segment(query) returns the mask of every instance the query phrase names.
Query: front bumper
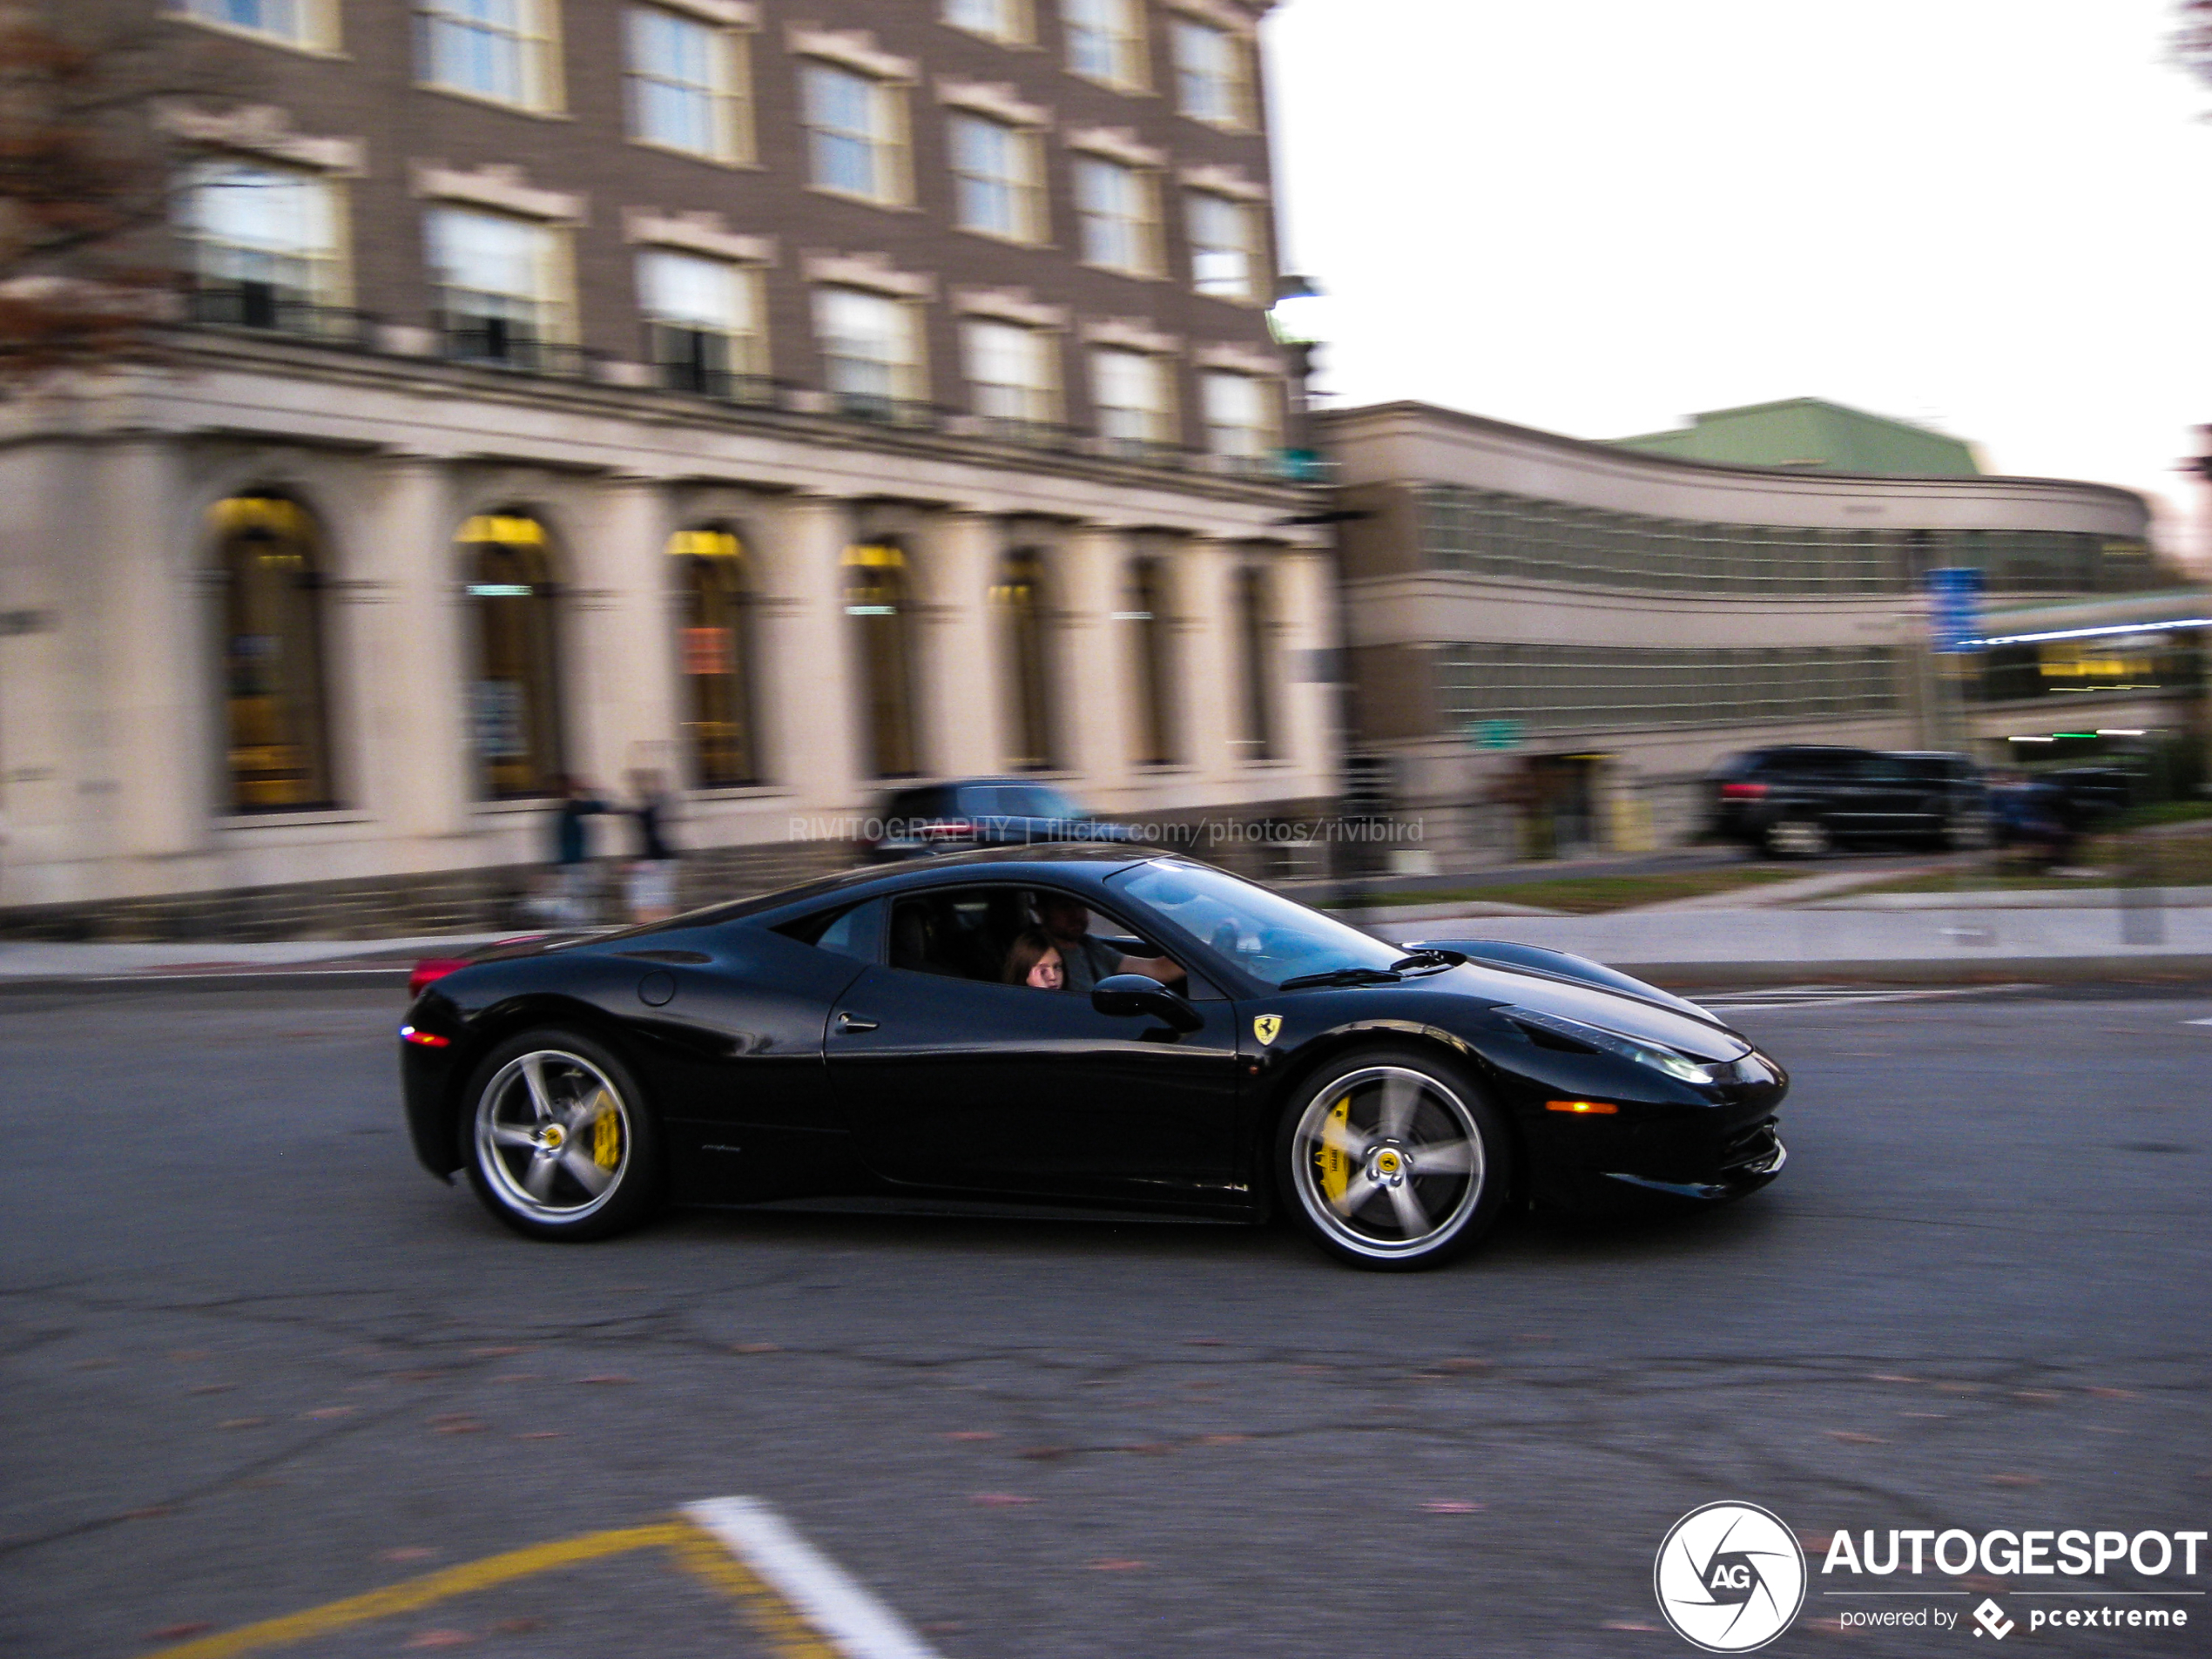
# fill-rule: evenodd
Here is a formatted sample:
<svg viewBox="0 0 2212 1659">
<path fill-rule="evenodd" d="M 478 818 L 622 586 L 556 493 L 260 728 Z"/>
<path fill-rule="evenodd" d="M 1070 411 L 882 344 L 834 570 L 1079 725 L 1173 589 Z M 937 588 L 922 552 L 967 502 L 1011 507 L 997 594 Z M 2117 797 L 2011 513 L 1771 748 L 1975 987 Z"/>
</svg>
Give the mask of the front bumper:
<svg viewBox="0 0 2212 1659">
<path fill-rule="evenodd" d="M 1770 1118 L 1731 1137 L 1724 1146 L 1720 1163 L 1703 1178 L 1670 1179 L 1620 1170 L 1600 1171 L 1599 1179 L 1632 1190 L 1701 1203 L 1723 1202 L 1754 1192 L 1776 1178 L 1786 1164 L 1789 1157 L 1775 1119 Z"/>
</svg>

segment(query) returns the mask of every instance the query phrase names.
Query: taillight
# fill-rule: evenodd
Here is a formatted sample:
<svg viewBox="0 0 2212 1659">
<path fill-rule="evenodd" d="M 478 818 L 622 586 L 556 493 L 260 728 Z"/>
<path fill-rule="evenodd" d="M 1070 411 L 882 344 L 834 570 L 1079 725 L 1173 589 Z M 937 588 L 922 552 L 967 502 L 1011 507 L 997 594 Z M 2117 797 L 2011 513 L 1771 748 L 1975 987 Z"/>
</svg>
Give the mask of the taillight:
<svg viewBox="0 0 2212 1659">
<path fill-rule="evenodd" d="M 1759 799 L 1768 792 L 1768 786 L 1761 783 L 1739 783 L 1723 784 L 1720 792 L 1723 799 Z"/>
<path fill-rule="evenodd" d="M 409 974 L 408 988 L 410 999 L 420 995 L 427 987 L 448 974 L 470 965 L 466 959 L 431 958 L 420 961 Z"/>
</svg>

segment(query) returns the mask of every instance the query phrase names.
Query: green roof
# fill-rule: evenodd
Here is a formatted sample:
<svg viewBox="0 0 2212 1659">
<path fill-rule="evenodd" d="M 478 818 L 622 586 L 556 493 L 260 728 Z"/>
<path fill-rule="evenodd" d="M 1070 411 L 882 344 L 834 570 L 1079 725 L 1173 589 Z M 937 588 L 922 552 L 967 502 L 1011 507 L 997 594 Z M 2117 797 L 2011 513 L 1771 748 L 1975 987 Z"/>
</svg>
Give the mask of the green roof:
<svg viewBox="0 0 2212 1659">
<path fill-rule="evenodd" d="M 1975 475 L 1982 471 L 1971 444 L 1925 428 L 1810 397 L 1695 415 L 1688 428 L 1612 441 L 1620 447 L 1710 463 L 1808 469 L 1876 475 Z"/>
</svg>

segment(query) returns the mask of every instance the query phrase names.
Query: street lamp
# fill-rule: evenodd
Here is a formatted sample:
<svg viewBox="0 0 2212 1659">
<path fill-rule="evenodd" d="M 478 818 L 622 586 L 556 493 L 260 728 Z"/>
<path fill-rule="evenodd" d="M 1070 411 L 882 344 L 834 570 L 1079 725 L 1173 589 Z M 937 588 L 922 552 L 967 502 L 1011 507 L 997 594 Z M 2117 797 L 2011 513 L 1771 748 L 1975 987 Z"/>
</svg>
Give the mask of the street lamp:
<svg viewBox="0 0 2212 1659">
<path fill-rule="evenodd" d="M 1276 302 L 1266 315 L 1271 334 L 1288 356 L 1291 371 L 1285 386 L 1289 409 L 1282 461 L 1284 474 L 1294 482 L 1316 483 L 1325 482 L 1325 468 L 1312 420 L 1312 379 L 1318 347 L 1324 343 L 1330 302 L 1311 278 L 1286 274 L 1278 279 Z"/>
</svg>

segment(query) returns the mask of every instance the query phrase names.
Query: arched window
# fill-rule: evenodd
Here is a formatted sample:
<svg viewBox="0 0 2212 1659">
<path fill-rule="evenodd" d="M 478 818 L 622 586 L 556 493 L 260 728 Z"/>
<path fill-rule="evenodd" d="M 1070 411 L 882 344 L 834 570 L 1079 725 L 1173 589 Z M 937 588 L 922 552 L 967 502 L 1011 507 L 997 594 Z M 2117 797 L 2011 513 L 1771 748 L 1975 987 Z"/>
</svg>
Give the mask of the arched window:
<svg viewBox="0 0 2212 1659">
<path fill-rule="evenodd" d="M 743 543 L 726 529 L 707 528 L 678 531 L 669 543 L 680 609 L 678 664 L 684 688 L 684 723 L 695 782 L 701 787 L 729 787 L 758 782 L 750 695 L 749 576 Z"/>
<path fill-rule="evenodd" d="M 1007 554 L 991 595 L 1001 640 L 1009 766 L 1016 770 L 1044 770 L 1052 766 L 1051 717 L 1042 615 L 1043 563 L 1036 552 L 1024 550 Z"/>
<path fill-rule="evenodd" d="M 512 512 L 475 516 L 465 522 L 459 536 L 475 634 L 475 678 L 471 686 L 470 717 L 485 795 L 493 799 L 528 798 L 557 793 L 563 769 L 557 675 L 557 590 L 543 523 L 529 516 Z"/>
<path fill-rule="evenodd" d="M 1275 752 L 1272 626 L 1265 572 L 1249 565 L 1238 572 L 1237 597 L 1242 678 L 1242 753 L 1247 760 L 1260 761 L 1272 759 Z"/>
<path fill-rule="evenodd" d="M 867 761 L 873 776 L 884 777 L 912 776 L 918 769 L 912 706 L 907 558 L 901 548 L 887 543 L 848 546 L 843 556 L 845 600 L 860 674 Z"/>
<path fill-rule="evenodd" d="M 1145 557 L 1134 560 L 1129 565 L 1124 607 L 1117 617 L 1130 627 L 1130 665 L 1135 705 L 1133 726 L 1137 759 L 1143 765 L 1168 765 L 1177 759 L 1173 740 L 1173 696 L 1167 625 L 1165 571 L 1161 558 Z"/>
<path fill-rule="evenodd" d="M 279 496 L 255 494 L 227 497 L 212 509 L 222 584 L 229 806 L 239 813 L 328 807 L 334 799 L 327 743 L 320 621 L 323 576 L 318 537 L 312 518 L 298 503 Z"/>
</svg>

